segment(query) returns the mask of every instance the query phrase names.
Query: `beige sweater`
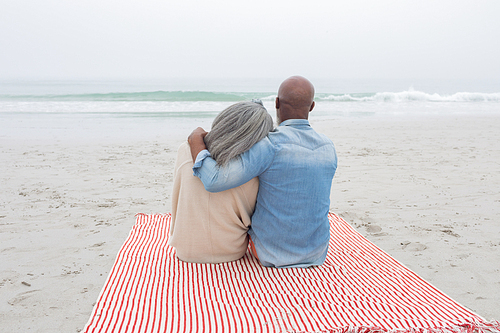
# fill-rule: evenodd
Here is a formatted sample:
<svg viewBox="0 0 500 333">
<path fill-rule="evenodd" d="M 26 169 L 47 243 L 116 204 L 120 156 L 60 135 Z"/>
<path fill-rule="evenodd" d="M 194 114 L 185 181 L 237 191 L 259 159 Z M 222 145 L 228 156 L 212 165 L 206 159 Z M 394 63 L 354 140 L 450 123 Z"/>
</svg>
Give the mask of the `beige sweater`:
<svg viewBox="0 0 500 333">
<path fill-rule="evenodd" d="M 247 249 L 248 241 L 247 231 L 251 222 L 251 218 L 255 205 L 258 189 L 258 177 L 236 188 L 217 193 L 211 193 L 205 190 L 201 181 L 193 173 L 192 168 L 193 164 L 189 145 L 186 141 L 179 148 L 174 173 L 174 180 L 172 198 L 172 220 L 169 244 L 174 247 L 178 258 L 184 261 L 202 263 L 218 263 L 236 260 L 242 257 Z"/>
</svg>

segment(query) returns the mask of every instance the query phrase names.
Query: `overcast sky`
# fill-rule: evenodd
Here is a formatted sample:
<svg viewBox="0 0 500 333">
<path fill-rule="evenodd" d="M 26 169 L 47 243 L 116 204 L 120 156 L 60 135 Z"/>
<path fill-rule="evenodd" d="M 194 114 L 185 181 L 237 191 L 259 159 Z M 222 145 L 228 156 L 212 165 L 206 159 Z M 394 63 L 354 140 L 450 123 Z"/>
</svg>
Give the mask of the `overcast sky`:
<svg viewBox="0 0 500 333">
<path fill-rule="evenodd" d="M 150 78 L 191 77 L 284 77 L 295 74 L 321 78 L 392 78 L 481 79 L 498 80 L 500 76 L 500 0 L 433 0 L 406 1 L 402 0 L 354 0 L 344 1 L 322 0 L 254 0 L 250 1 L 228 0 L 213 1 L 209 0 L 0 0 L 0 79 L 26 78 Z"/>
</svg>

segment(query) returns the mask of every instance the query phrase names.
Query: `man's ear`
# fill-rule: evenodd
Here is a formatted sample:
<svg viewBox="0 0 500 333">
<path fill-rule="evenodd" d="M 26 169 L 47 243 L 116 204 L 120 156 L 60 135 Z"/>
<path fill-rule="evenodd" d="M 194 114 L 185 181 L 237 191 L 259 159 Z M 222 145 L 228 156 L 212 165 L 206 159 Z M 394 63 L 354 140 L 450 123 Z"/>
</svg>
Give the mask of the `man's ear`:
<svg viewBox="0 0 500 333">
<path fill-rule="evenodd" d="M 311 112 L 315 106 L 315 102 L 313 101 L 310 108 L 309 112 Z"/>
<path fill-rule="evenodd" d="M 280 106 L 279 99 L 280 98 L 276 97 L 275 104 L 275 108 L 278 110 Z"/>
</svg>

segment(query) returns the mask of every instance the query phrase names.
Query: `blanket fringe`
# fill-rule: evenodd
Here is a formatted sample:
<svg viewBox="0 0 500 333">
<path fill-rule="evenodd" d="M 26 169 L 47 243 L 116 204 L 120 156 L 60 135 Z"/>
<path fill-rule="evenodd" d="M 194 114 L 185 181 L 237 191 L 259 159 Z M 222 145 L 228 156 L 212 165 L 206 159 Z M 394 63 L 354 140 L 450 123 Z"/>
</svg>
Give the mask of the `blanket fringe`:
<svg viewBox="0 0 500 333">
<path fill-rule="evenodd" d="M 448 327 L 424 328 L 393 329 L 390 330 L 378 327 L 356 327 L 350 326 L 346 327 L 313 332 L 301 331 L 290 331 L 294 333 L 500 333 L 500 322 L 495 320 L 488 322 L 480 322 L 472 320 L 472 321 L 459 325 L 456 325 Z"/>
</svg>

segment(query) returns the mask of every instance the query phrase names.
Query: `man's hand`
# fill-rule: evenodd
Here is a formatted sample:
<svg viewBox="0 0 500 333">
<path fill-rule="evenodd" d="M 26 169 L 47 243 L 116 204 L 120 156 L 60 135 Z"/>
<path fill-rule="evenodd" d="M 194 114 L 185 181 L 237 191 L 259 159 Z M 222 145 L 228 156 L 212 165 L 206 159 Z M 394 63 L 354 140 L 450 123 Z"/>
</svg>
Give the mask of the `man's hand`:
<svg viewBox="0 0 500 333">
<path fill-rule="evenodd" d="M 195 162 L 197 156 L 202 150 L 206 149 L 206 146 L 204 142 L 204 138 L 208 133 L 203 128 L 199 127 L 198 127 L 189 135 L 188 140 L 188 144 L 189 142 L 193 162 Z"/>
</svg>

